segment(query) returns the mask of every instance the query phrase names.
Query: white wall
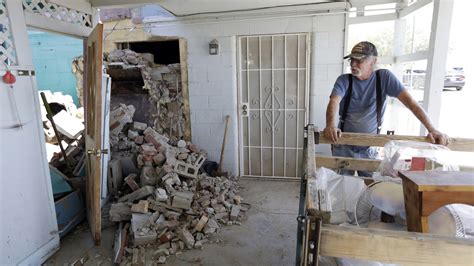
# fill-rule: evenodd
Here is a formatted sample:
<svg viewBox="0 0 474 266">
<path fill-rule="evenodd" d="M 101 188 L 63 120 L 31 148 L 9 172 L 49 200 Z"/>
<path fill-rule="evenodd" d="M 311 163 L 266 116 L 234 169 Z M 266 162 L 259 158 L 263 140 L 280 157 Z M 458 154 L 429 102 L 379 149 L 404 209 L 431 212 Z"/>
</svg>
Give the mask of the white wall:
<svg viewBox="0 0 474 266">
<path fill-rule="evenodd" d="M 218 162 L 224 129 L 224 116 L 231 115 L 231 124 L 229 129 L 225 154 L 224 169 L 234 174 L 238 174 L 238 169 L 237 84 L 236 59 L 237 55 L 236 36 L 243 35 L 250 35 L 310 32 L 312 36 L 311 55 L 310 122 L 321 128 L 325 126 L 325 110 L 333 84 L 338 75 L 342 73 L 345 15 L 340 13 L 332 15 L 319 15 L 304 17 L 263 19 L 259 20 L 235 21 L 222 21 L 217 23 L 183 24 L 178 22 L 172 25 L 153 25 L 150 32 L 154 35 L 165 36 L 177 36 L 186 38 L 188 42 L 189 86 L 191 119 L 193 142 L 202 148 L 208 151 L 209 159 Z M 214 38 L 219 41 L 220 55 L 208 55 L 208 43 Z"/>
<path fill-rule="evenodd" d="M 8 27 L 11 31 L 16 52 L 16 65 L 9 68 L 16 77 L 16 82 L 12 88 L 0 81 L 0 265 L 39 265 L 43 262 L 59 248 L 59 239 L 55 208 L 45 146 L 44 135 L 40 113 L 38 94 L 35 76 L 19 75 L 18 70 L 33 70 L 33 67 L 21 1 L 6 0 L 9 19 Z M 0 67 L 0 76 L 4 75 L 6 71 L 3 63 Z"/>
</svg>

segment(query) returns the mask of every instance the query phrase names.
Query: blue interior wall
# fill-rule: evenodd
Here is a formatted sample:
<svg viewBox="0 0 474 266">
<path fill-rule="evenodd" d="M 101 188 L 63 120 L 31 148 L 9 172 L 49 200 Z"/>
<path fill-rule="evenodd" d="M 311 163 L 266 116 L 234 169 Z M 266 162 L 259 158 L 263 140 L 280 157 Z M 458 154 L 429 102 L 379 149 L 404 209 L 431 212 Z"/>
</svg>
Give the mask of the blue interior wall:
<svg viewBox="0 0 474 266">
<path fill-rule="evenodd" d="M 39 90 L 50 90 L 54 92 L 60 91 L 64 94 L 71 95 L 76 105 L 79 106 L 75 85 L 76 85 L 76 79 L 72 71 L 72 59 L 83 54 L 83 40 L 55 34 L 40 32 L 29 32 L 29 41 L 32 52 L 33 64 L 36 72 L 36 76 Z"/>
</svg>

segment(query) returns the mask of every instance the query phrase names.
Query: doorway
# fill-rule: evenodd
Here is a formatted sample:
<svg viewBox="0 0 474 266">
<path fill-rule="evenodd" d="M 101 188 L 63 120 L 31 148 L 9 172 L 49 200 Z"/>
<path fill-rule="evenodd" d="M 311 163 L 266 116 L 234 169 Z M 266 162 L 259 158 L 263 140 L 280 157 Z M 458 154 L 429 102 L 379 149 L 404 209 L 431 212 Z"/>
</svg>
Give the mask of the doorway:
<svg viewBox="0 0 474 266">
<path fill-rule="evenodd" d="M 295 178 L 301 176 L 303 149 L 303 129 L 308 120 L 307 113 L 309 102 L 309 58 L 310 39 L 307 33 L 292 34 L 242 36 L 238 38 L 239 123 L 240 129 L 239 143 L 240 147 L 240 169 L 241 175 L 248 176 L 282 178 Z"/>
</svg>

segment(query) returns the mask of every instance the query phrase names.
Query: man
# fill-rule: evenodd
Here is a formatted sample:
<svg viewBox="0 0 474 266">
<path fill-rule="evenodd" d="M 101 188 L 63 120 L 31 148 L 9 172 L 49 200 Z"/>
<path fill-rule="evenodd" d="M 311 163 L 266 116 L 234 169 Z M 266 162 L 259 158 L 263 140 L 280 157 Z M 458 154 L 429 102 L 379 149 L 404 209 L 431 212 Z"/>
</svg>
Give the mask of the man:
<svg viewBox="0 0 474 266">
<path fill-rule="evenodd" d="M 428 136 L 433 143 L 445 145 L 449 144 L 449 137 L 436 129 L 423 109 L 411 96 L 398 79 L 389 70 L 383 69 L 375 71 L 374 67 L 377 62 L 378 51 L 372 43 L 365 41 L 355 45 L 350 54 L 343 58 L 350 58 L 351 74 L 343 74 L 338 77 L 332 91 L 326 113 L 326 127 L 324 131 L 325 137 L 335 143 L 332 148 L 334 156 L 340 156 L 360 158 L 376 158 L 375 148 L 345 145 L 336 145 L 342 132 L 349 132 L 379 134 L 386 105 L 387 96 L 396 97 L 416 116 L 429 132 Z M 370 172 L 359 171 L 359 176 L 371 176 Z M 345 171 L 341 174 L 353 175 L 355 171 Z M 337 125 L 336 114 L 339 114 L 339 125 Z"/>
</svg>

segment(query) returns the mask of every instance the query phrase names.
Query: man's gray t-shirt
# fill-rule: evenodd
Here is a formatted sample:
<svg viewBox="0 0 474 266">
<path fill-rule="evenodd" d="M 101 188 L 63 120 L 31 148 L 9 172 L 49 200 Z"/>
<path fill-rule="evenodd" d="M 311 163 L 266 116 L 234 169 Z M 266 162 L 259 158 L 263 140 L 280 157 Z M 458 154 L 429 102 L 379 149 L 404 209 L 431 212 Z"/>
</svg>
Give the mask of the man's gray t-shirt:
<svg viewBox="0 0 474 266">
<path fill-rule="evenodd" d="M 347 132 L 366 133 L 377 134 L 377 128 L 376 95 L 376 74 L 375 70 L 367 80 L 360 80 L 353 76 L 352 95 L 348 110 L 347 112 L 343 131 Z M 382 103 L 382 121 L 386 106 L 386 102 L 387 96 L 396 97 L 404 90 L 404 87 L 394 74 L 384 68 L 377 71 L 379 71 L 381 83 Z M 331 95 L 338 95 L 342 97 L 339 110 L 339 115 L 341 118 L 346 99 L 345 98 L 348 88 L 350 75 L 344 74 L 338 77 L 333 88 Z"/>
</svg>

